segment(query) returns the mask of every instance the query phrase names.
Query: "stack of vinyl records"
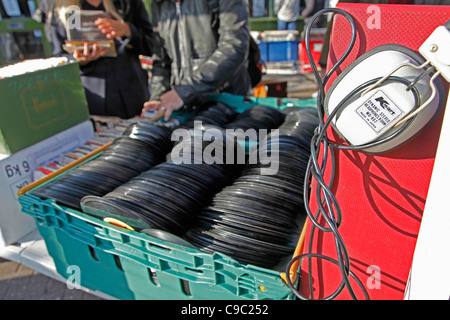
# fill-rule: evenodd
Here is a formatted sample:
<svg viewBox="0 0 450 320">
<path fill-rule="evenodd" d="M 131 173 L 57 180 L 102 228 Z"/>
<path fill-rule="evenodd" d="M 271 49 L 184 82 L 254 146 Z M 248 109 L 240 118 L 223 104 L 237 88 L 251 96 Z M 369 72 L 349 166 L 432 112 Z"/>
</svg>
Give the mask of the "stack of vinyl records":
<svg viewBox="0 0 450 320">
<path fill-rule="evenodd" d="M 82 199 L 82 205 L 88 207 L 102 209 L 116 214 L 116 218 L 125 218 L 127 224 L 137 230 L 150 228 L 169 232 L 180 237 L 196 220 L 196 216 L 203 208 L 209 204 L 213 196 L 224 187 L 230 184 L 240 174 L 243 166 L 229 165 L 215 162 L 211 163 L 201 157 L 205 155 L 204 150 L 211 144 L 211 128 L 222 135 L 218 141 L 221 145 L 215 149 L 215 157 L 226 157 L 227 152 L 240 147 L 230 139 L 226 139 L 225 132 L 222 128 L 204 126 L 202 130 L 198 131 L 191 130 L 192 140 L 183 140 L 176 145 L 176 152 L 171 152 L 166 162 L 157 165 L 133 178 L 102 197 L 96 197 L 90 196 Z M 200 140 L 195 138 L 194 134 L 201 134 Z"/>
<path fill-rule="evenodd" d="M 238 114 L 234 121 L 229 123 L 224 126 L 225 129 L 240 129 L 244 130 L 253 129 L 257 130 L 261 129 L 265 129 L 269 130 L 278 128 L 283 122 L 285 118 L 285 116 L 282 112 L 277 109 L 262 105 L 255 105 L 251 107 Z M 257 134 L 257 139 L 259 136 Z M 239 132 L 236 134 L 239 135 Z"/>
<path fill-rule="evenodd" d="M 243 172 L 234 182 L 217 193 L 213 199 L 211 205 L 202 210 L 198 217 L 199 222 L 195 227 L 188 230 L 184 237 L 187 241 L 205 252 L 220 252 L 235 258 L 239 263 L 250 264 L 267 268 L 273 268 L 279 264 L 294 251 L 305 215 L 303 196 L 303 189 L 305 172 L 309 156 L 309 143 L 315 128 L 318 124 L 318 117 L 310 109 L 300 109 L 290 112 L 279 129 L 279 135 L 272 134 L 267 137 L 267 141 L 260 141 L 260 147 L 271 153 L 272 165 L 279 169 L 270 175 L 262 174 L 262 169 L 268 165 L 260 162 L 246 166 Z"/>
<path fill-rule="evenodd" d="M 211 125 L 221 127 L 234 120 L 237 115 L 236 111 L 230 107 L 222 103 L 218 102 L 207 102 L 196 115 L 189 119 L 184 122 L 175 128 L 182 128 L 189 129 L 194 128 L 195 121 L 200 121 L 202 125 Z"/>
<path fill-rule="evenodd" d="M 164 126 L 153 123 L 140 122 L 129 125 L 121 136 L 115 139 L 112 143 L 100 156 L 73 169 L 67 173 L 33 191 L 32 193 L 45 199 L 54 199 L 59 203 L 74 209 L 81 210 L 80 201 L 84 196 L 91 195 L 101 196 L 111 191 L 146 170 L 164 161 L 172 146 L 171 139 L 171 130 Z"/>
</svg>

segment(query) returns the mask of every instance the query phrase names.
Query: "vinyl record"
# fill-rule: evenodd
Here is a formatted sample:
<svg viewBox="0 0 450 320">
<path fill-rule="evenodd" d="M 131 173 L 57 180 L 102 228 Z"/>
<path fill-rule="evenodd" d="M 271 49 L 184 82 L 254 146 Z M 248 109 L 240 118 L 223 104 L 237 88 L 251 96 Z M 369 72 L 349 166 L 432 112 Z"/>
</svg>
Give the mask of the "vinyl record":
<svg viewBox="0 0 450 320">
<path fill-rule="evenodd" d="M 269 210 L 267 206 L 257 205 L 257 202 L 249 199 L 245 199 L 240 199 L 232 200 L 222 200 L 214 199 L 213 204 L 215 209 L 223 212 L 227 212 L 234 215 L 246 218 L 251 218 L 260 221 L 274 221 L 273 224 L 275 226 L 280 226 L 280 228 L 290 228 L 295 221 L 289 217 L 289 215 L 282 212 L 281 208 L 276 212 L 273 210 Z"/>
<path fill-rule="evenodd" d="M 209 227 L 221 227 L 228 228 L 228 232 L 233 232 L 251 237 L 254 236 L 261 240 L 269 242 L 273 242 L 281 245 L 285 245 L 291 242 L 296 232 L 292 226 L 289 230 L 271 225 L 271 221 L 265 221 L 255 220 L 250 217 L 246 218 L 227 212 L 214 213 L 213 211 L 210 211 L 206 214 L 202 214 L 199 218 L 199 222 L 198 227 L 202 221 L 204 226 L 209 225 Z"/>
<path fill-rule="evenodd" d="M 201 214 L 199 216 L 199 220 L 206 218 L 210 220 L 213 219 L 217 222 L 217 220 L 221 220 L 226 221 L 231 225 L 246 225 L 253 226 L 262 230 L 269 232 L 269 230 L 274 230 L 278 232 L 286 232 L 286 226 L 282 224 L 273 223 L 273 220 L 267 219 L 268 220 L 255 219 L 246 213 L 239 209 L 223 208 L 216 208 L 211 206 L 202 210 Z M 293 226 L 289 226 L 290 229 Z"/>
<path fill-rule="evenodd" d="M 263 265 L 270 268 L 276 265 L 277 263 L 276 259 L 255 247 L 254 249 L 243 249 L 239 247 L 222 241 L 216 237 L 203 232 L 203 229 L 199 230 L 202 232 L 196 232 L 196 229 L 191 229 L 186 235 L 186 239 L 191 243 L 197 246 L 200 250 L 211 253 L 219 252 L 227 255 L 235 259 L 240 263 L 245 264 L 250 264 L 259 266 Z"/>
<path fill-rule="evenodd" d="M 233 232 L 242 233 L 250 235 L 254 234 L 263 237 L 263 239 L 269 239 L 277 243 L 282 244 L 286 242 L 286 238 L 293 236 L 283 230 L 279 231 L 274 228 L 269 224 L 266 224 L 266 226 L 254 224 L 250 219 L 245 220 L 243 219 L 236 219 L 235 215 L 222 213 L 214 214 L 213 215 L 212 211 L 210 215 L 204 214 L 199 217 L 199 227 L 202 221 L 205 223 L 212 225 L 219 225 L 225 228 L 229 227 L 229 231 Z"/>
<path fill-rule="evenodd" d="M 254 188 L 245 184 L 239 185 L 234 183 L 231 187 L 223 189 L 220 193 L 216 194 L 215 200 L 219 200 L 222 199 L 226 201 L 231 201 L 235 203 L 240 203 L 240 199 L 256 202 L 258 206 L 263 206 L 266 208 L 270 208 L 273 206 L 274 198 L 272 197 L 267 197 L 266 190 L 261 191 Z M 302 197 L 302 194 L 298 193 L 289 193 L 294 197 Z M 295 203 L 300 203 L 302 199 L 297 201 L 292 201 Z"/>
<path fill-rule="evenodd" d="M 170 233 L 163 230 L 155 229 L 146 229 L 139 231 L 153 237 L 157 238 L 161 240 L 164 240 L 168 242 L 180 245 L 191 248 L 196 248 L 196 247 L 192 245 L 192 244 L 180 237 L 174 235 Z"/>
<path fill-rule="evenodd" d="M 235 120 L 224 126 L 227 129 L 243 129 L 244 131 L 250 129 L 266 129 L 268 130 L 277 128 L 281 125 L 284 120 L 285 115 L 280 111 L 274 108 L 269 107 L 261 105 L 255 105 L 245 110 L 237 116 Z M 245 137 L 239 136 L 239 132 L 236 132 L 240 139 Z M 259 132 L 257 132 L 259 138 Z"/>
<path fill-rule="evenodd" d="M 154 203 L 151 205 L 141 200 L 129 195 L 125 195 L 118 193 L 110 193 L 102 197 L 105 199 L 110 200 L 114 202 L 123 208 L 127 208 L 131 209 L 136 212 L 140 220 L 145 221 L 154 228 L 162 228 L 167 229 L 167 231 L 178 233 L 180 232 L 181 225 L 181 221 L 177 219 L 174 220 L 174 215 L 169 215 L 170 211 L 163 207 L 159 206 Z"/>
<path fill-rule="evenodd" d="M 139 214 L 130 208 L 126 208 L 119 204 L 109 200 L 102 197 L 92 196 L 85 196 L 80 202 L 81 207 L 84 213 L 94 216 L 103 220 L 106 217 L 113 217 L 123 221 L 135 229 L 140 230 L 138 229 L 149 228 L 152 226 L 146 221 L 142 220 Z"/>
<path fill-rule="evenodd" d="M 291 204 L 295 206 L 304 202 L 298 199 L 290 194 L 283 191 L 278 187 L 266 184 L 264 185 L 260 183 L 256 183 L 245 181 L 240 181 L 233 184 L 235 186 L 239 186 L 244 185 L 253 190 L 254 194 L 262 198 L 264 195 L 268 199 L 272 200 L 273 207 L 279 201 L 286 202 L 286 205 Z"/>
<path fill-rule="evenodd" d="M 231 122 L 236 117 L 236 113 L 233 109 L 226 105 L 222 103 L 218 102 L 208 102 L 202 106 L 201 110 L 199 110 L 197 114 L 183 123 L 176 127 L 176 129 L 190 129 L 194 128 L 195 121 L 200 121 L 204 125 L 212 125 L 222 127 L 227 123 Z"/>
<path fill-rule="evenodd" d="M 61 204 L 73 209 L 79 210 L 80 209 L 79 200 L 78 198 L 69 194 L 64 193 L 60 192 L 56 192 L 48 188 L 44 189 L 40 188 L 41 189 L 34 190 L 30 193 L 41 198 L 46 199 L 52 199 Z"/>
<path fill-rule="evenodd" d="M 147 183 L 147 184 L 132 182 L 124 186 L 115 190 L 115 194 L 123 193 L 127 195 L 134 195 L 140 198 L 144 204 L 148 204 L 148 210 L 152 211 L 153 208 L 163 212 L 163 215 L 171 216 L 175 219 L 178 217 L 176 212 L 184 212 L 184 210 L 191 209 L 186 212 L 191 212 L 199 207 L 198 203 L 174 190 L 163 185 Z M 171 199 L 176 197 L 176 201 Z"/>
<path fill-rule="evenodd" d="M 251 208 L 249 205 L 252 202 L 243 200 L 240 202 L 236 202 L 224 203 L 214 202 L 214 209 L 228 215 L 229 216 L 233 215 L 235 220 L 243 219 L 243 221 L 247 221 L 249 219 L 253 219 L 255 223 L 262 222 L 266 223 L 269 222 L 272 224 L 272 227 L 278 230 L 287 231 L 293 228 L 297 227 L 295 219 L 290 218 L 288 214 L 283 213 L 281 209 L 278 210 L 278 212 L 274 213 L 273 210 L 264 209 L 260 209 L 256 207 Z"/>
<path fill-rule="evenodd" d="M 239 234 L 233 230 L 232 232 L 228 231 L 220 225 L 217 225 L 207 231 L 207 233 L 213 235 L 218 239 L 225 243 L 229 243 L 235 247 L 246 248 L 244 249 L 252 250 L 257 249 L 263 251 L 267 254 L 275 256 L 280 254 L 287 255 L 291 253 L 295 249 L 295 245 L 288 245 L 284 244 L 280 245 L 275 243 L 257 239 L 253 237 L 248 236 Z"/>
<path fill-rule="evenodd" d="M 173 179 L 168 179 L 163 176 L 159 174 L 153 174 L 155 175 L 140 176 L 136 177 L 131 181 L 138 186 L 141 181 L 145 187 L 145 182 L 153 183 L 169 189 L 175 192 L 180 193 L 181 196 L 187 197 L 195 203 L 201 205 L 202 201 L 201 202 L 202 196 L 200 188 L 196 188 L 196 185 L 191 183 L 186 183 L 184 179 L 177 179 L 176 186 L 173 182 Z"/>
<path fill-rule="evenodd" d="M 287 202 L 296 204 L 299 203 L 298 197 L 302 197 L 303 193 L 297 192 L 303 190 L 302 179 L 301 183 L 295 184 L 287 180 L 277 179 L 277 177 L 267 177 L 263 175 L 246 176 L 242 176 L 242 177 L 234 182 L 233 187 L 240 188 L 245 187 L 250 190 L 247 192 L 253 194 L 253 198 L 260 198 L 262 201 L 265 196 L 266 198 L 273 203 L 274 199 L 279 199 Z"/>
<path fill-rule="evenodd" d="M 244 206 L 249 206 L 255 209 L 257 208 L 265 213 L 266 212 L 272 212 L 276 215 L 280 210 L 283 216 L 284 215 L 290 216 L 289 211 L 285 212 L 286 209 L 292 210 L 296 216 L 295 210 L 300 206 L 303 205 L 303 198 L 291 196 L 290 194 L 286 195 L 277 188 L 266 188 L 265 186 L 242 184 L 243 185 L 234 183 L 231 187 L 226 190 L 223 190 L 214 197 L 214 203 L 223 203 L 228 202 Z M 278 207 L 273 204 L 278 203 Z"/>
</svg>

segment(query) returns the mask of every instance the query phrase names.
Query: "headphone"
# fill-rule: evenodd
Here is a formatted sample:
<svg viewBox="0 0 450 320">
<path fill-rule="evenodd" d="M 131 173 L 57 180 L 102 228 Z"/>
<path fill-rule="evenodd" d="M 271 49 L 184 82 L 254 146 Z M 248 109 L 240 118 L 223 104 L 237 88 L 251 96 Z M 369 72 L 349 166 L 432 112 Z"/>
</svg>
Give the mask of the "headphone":
<svg viewBox="0 0 450 320">
<path fill-rule="evenodd" d="M 327 118 L 333 118 L 331 124 L 334 129 L 349 145 L 346 149 L 359 150 L 364 153 L 375 154 L 388 152 L 406 143 L 415 137 L 429 125 L 441 111 L 445 101 L 441 98 L 444 94 L 444 87 L 438 70 L 419 53 L 401 45 L 390 44 L 377 47 L 360 56 L 339 75 L 330 87 L 324 102 L 324 111 Z"/>
</svg>

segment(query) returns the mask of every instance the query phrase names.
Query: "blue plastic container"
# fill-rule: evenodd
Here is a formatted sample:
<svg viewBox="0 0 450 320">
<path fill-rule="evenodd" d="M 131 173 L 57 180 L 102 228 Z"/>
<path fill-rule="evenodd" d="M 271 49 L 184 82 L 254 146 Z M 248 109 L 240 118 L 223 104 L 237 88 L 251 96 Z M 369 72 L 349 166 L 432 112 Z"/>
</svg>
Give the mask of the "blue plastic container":
<svg viewBox="0 0 450 320">
<path fill-rule="evenodd" d="M 261 55 L 261 59 L 265 62 L 276 62 L 295 61 L 299 61 L 299 40 L 293 40 L 291 41 L 259 41 L 258 45 L 260 49 Z"/>
</svg>

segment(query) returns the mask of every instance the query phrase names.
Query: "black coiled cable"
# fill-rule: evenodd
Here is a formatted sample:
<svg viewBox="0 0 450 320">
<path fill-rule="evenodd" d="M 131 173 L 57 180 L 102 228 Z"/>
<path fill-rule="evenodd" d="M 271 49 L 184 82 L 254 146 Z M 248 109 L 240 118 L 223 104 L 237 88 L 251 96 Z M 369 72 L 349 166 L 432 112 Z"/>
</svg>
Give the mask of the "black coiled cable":
<svg viewBox="0 0 450 320">
<path fill-rule="evenodd" d="M 335 240 L 337 259 L 317 253 L 312 253 L 312 241 L 310 241 L 307 252 L 293 257 L 286 267 L 287 276 L 296 262 L 300 266 L 301 259 L 308 259 L 309 265 L 309 286 L 310 298 L 303 295 L 298 291 L 290 277 L 286 276 L 286 282 L 298 299 L 306 300 L 314 299 L 312 284 L 311 258 L 322 259 L 333 263 L 339 266 L 342 278 L 341 283 L 335 291 L 323 299 L 330 300 L 336 298 L 346 287 L 352 299 L 358 299 L 350 282 L 350 277 L 354 280 L 363 293 L 365 298 L 369 300 L 369 296 L 363 284 L 350 269 L 349 255 L 338 229 L 341 223 L 341 210 L 338 202 L 331 190 L 335 173 L 334 149 L 349 150 L 360 150 L 382 144 L 400 135 L 410 124 L 413 118 L 408 120 L 394 133 L 384 138 L 369 144 L 359 146 L 339 145 L 329 141 L 326 132 L 332 121 L 350 98 L 361 92 L 376 83 L 380 78 L 373 79 L 359 86 L 350 92 L 324 121 L 324 114 L 325 86 L 331 76 L 349 55 L 355 43 L 356 35 L 356 27 L 351 15 L 345 11 L 337 8 L 327 8 L 316 13 L 307 26 L 305 35 L 306 51 L 318 85 L 318 91 L 317 106 L 319 118 L 319 124 L 311 141 L 311 153 L 306 172 L 304 190 L 304 198 L 306 211 L 309 219 L 313 224 L 310 233 L 310 240 L 317 230 L 324 232 L 332 232 Z M 313 59 L 310 48 L 310 33 L 312 25 L 318 18 L 327 13 L 332 13 L 344 16 L 351 26 L 352 32 L 350 43 L 342 56 L 327 73 L 322 80 Z M 415 110 L 419 107 L 421 103 L 419 94 L 413 83 L 403 78 L 389 76 L 389 81 L 399 82 L 406 85 L 407 90 L 412 90 L 415 98 Z M 309 186 L 313 177 L 317 183 L 316 200 L 318 208 L 314 215 L 309 208 L 310 186 Z M 325 181 L 324 175 L 329 156 L 331 159 L 331 171 L 329 181 Z M 318 221 L 321 216 L 329 227 L 322 226 Z M 318 157 L 321 150 L 323 154 L 321 164 Z"/>
</svg>

